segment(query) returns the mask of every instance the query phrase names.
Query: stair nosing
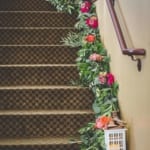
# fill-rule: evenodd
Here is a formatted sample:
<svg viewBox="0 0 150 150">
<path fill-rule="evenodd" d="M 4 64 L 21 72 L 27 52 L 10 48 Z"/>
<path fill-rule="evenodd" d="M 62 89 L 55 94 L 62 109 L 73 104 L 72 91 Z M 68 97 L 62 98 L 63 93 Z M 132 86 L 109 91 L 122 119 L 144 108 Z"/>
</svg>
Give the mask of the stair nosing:
<svg viewBox="0 0 150 150">
<path fill-rule="evenodd" d="M 43 145 L 64 144 L 64 145 L 77 143 L 79 144 L 82 142 L 79 139 L 79 137 L 63 137 L 59 136 L 61 137 L 49 137 L 33 138 L 14 138 L 0 139 L 0 146 L 10 146 L 15 145 L 13 146 L 28 145 Z"/>
<path fill-rule="evenodd" d="M 15 11 L 0 11 L 0 13 L 50 13 L 51 14 L 52 13 L 65 14 L 64 12 L 52 11 L 17 11 L 13 10 Z"/>
<path fill-rule="evenodd" d="M 0 64 L 0 68 L 10 67 L 14 67 L 14 68 L 18 67 L 22 68 L 20 67 L 75 67 L 78 65 L 74 64 Z"/>
<path fill-rule="evenodd" d="M 0 27 L 0 30 L 48 30 L 53 29 L 57 30 L 62 29 L 63 30 L 67 30 L 76 29 L 73 27 Z"/>
<path fill-rule="evenodd" d="M 62 45 L 58 44 L 59 45 L 49 44 L 44 44 L 46 45 L 42 44 L 16 44 L 18 45 L 12 44 L 6 44 L 8 45 L 4 44 L 0 44 L 0 47 L 68 47 L 72 48 L 69 46 L 67 46 L 63 44 Z"/>
<path fill-rule="evenodd" d="M 93 114 L 95 113 L 91 110 L 0 110 L 0 116 L 34 116 L 38 115 L 42 116 L 47 115 L 58 115 L 56 116 L 61 115 L 80 115 L 89 114 Z"/>
<path fill-rule="evenodd" d="M 70 86 L 72 85 L 68 86 L 61 86 L 57 85 L 59 86 L 0 86 L 0 90 L 30 90 L 31 89 L 36 90 L 40 89 L 38 90 L 50 89 L 48 90 L 53 89 L 89 89 L 89 87 L 77 86 Z"/>
</svg>

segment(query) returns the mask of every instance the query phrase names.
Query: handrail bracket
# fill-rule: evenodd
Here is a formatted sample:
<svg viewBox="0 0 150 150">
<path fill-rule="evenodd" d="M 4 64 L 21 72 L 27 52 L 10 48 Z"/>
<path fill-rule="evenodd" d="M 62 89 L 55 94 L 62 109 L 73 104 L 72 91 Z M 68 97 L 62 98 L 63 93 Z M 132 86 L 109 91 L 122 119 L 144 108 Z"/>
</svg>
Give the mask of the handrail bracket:
<svg viewBox="0 0 150 150">
<path fill-rule="evenodd" d="M 141 71 L 142 67 L 142 62 L 140 58 L 136 58 L 136 56 L 132 55 L 131 58 L 133 61 L 137 61 L 137 68 L 139 72 Z"/>
</svg>

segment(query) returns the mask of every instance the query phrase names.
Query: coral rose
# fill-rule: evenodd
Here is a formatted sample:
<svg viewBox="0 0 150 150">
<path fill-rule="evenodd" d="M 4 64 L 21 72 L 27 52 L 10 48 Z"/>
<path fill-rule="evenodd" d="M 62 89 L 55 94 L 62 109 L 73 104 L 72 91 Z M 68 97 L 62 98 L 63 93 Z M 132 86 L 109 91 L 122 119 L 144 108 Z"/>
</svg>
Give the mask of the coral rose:
<svg viewBox="0 0 150 150">
<path fill-rule="evenodd" d="M 92 43 L 94 42 L 96 38 L 95 35 L 89 34 L 91 35 L 87 35 L 85 38 L 86 41 Z"/>
<path fill-rule="evenodd" d="M 107 126 L 111 120 L 111 118 L 106 116 L 103 116 L 96 119 L 96 121 L 95 128 L 100 129 L 107 129 Z"/>
<path fill-rule="evenodd" d="M 91 3 L 88 1 L 84 1 L 81 5 L 80 11 L 83 13 L 85 13 L 89 12 L 91 7 Z"/>
</svg>

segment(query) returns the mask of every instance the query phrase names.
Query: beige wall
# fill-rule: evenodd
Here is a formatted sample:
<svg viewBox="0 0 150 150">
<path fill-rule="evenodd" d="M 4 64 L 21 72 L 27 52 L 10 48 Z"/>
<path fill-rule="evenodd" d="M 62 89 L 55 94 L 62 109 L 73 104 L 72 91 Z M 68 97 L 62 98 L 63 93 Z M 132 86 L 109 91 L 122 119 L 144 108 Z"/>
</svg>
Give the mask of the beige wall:
<svg viewBox="0 0 150 150">
<path fill-rule="evenodd" d="M 119 101 L 122 114 L 123 118 L 127 121 L 128 125 L 129 133 L 129 150 L 150 150 L 150 52 L 149 54 L 150 48 L 150 0 L 116 0 L 116 10 L 119 15 L 120 20 L 123 25 L 123 29 L 127 42 L 130 47 L 142 48 L 146 49 L 147 53 L 146 57 L 142 61 L 142 71 L 140 72 L 137 71 L 136 64 L 135 62 L 131 61 L 130 57 L 121 54 L 120 48 L 114 30 L 111 19 L 109 15 L 107 7 L 104 0 L 97 0 L 96 4 L 97 6 L 97 11 L 99 19 L 100 28 L 102 39 L 108 52 L 111 56 L 111 71 L 115 75 L 120 87 L 119 94 Z"/>
</svg>

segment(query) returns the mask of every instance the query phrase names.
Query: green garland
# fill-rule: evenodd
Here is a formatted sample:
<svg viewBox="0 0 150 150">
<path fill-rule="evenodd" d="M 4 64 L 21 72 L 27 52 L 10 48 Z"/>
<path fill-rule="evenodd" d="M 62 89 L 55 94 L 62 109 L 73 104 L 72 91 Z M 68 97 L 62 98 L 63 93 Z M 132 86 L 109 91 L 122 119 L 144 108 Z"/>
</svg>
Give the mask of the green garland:
<svg viewBox="0 0 150 150">
<path fill-rule="evenodd" d="M 55 6 L 58 11 L 63 11 L 67 12 L 71 14 L 75 11 L 76 11 L 77 7 L 78 9 L 78 4 L 80 0 L 45 0 L 47 1 L 51 3 L 51 4 Z"/>
<path fill-rule="evenodd" d="M 63 38 L 63 42 L 67 45 L 74 47 L 79 47 L 77 62 L 77 66 L 79 71 L 80 79 L 81 84 L 90 87 L 94 94 L 95 98 L 93 105 L 93 109 L 95 113 L 96 121 L 89 123 L 79 131 L 81 135 L 82 144 L 81 146 L 81 150 L 105 150 L 106 148 L 104 141 L 104 130 L 107 126 L 109 122 L 111 117 L 111 113 L 114 111 L 119 111 L 117 93 L 118 95 L 118 85 L 115 80 L 114 76 L 110 71 L 109 63 L 111 58 L 107 54 L 107 52 L 102 43 L 100 37 L 98 26 L 98 21 L 95 6 L 93 2 L 89 0 L 76 0 L 68 1 L 64 0 L 47 0 L 49 1 L 58 8 L 63 8 L 61 9 L 70 13 L 76 9 L 78 14 L 78 21 L 75 25 L 75 27 L 79 32 L 72 33 L 74 32 L 69 33 L 67 37 Z M 77 3 L 74 5 L 74 1 Z"/>
</svg>

